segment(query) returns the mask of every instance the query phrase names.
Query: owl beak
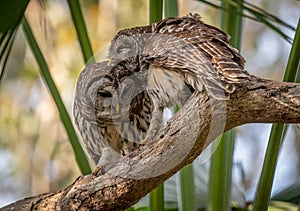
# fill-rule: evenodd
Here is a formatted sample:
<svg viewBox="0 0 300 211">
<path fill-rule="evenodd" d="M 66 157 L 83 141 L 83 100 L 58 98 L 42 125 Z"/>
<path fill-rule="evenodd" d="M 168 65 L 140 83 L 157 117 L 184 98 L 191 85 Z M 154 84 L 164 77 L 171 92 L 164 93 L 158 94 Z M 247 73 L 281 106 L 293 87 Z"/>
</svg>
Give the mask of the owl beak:
<svg viewBox="0 0 300 211">
<path fill-rule="evenodd" d="M 120 105 L 117 99 L 115 98 L 112 99 L 112 103 L 113 109 L 114 109 L 116 114 L 119 114 L 120 110 Z"/>
<path fill-rule="evenodd" d="M 120 110 L 120 106 L 118 102 L 117 104 L 116 102 L 115 109 L 116 114 L 119 114 Z"/>
<path fill-rule="evenodd" d="M 109 65 L 112 65 L 113 63 L 113 59 L 112 58 L 108 60 Z"/>
</svg>

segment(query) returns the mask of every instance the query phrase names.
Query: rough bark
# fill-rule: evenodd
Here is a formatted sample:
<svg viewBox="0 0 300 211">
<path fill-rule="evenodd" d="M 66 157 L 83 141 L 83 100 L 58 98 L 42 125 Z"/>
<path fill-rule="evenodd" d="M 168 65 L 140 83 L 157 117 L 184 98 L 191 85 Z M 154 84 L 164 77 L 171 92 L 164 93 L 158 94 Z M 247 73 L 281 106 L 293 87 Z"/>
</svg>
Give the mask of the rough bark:
<svg viewBox="0 0 300 211">
<path fill-rule="evenodd" d="M 223 132 L 237 126 L 248 123 L 300 123 L 300 85 L 293 83 L 286 83 L 260 79 L 255 77 L 251 80 L 242 84 L 238 84 L 236 92 L 229 97 L 226 101 L 219 101 L 209 98 L 205 92 L 199 93 L 194 93 L 190 100 L 186 104 L 164 127 L 154 142 L 142 147 L 128 156 L 122 158 L 119 162 L 111 164 L 97 177 L 89 175 L 80 177 L 72 184 L 63 190 L 53 193 L 42 194 L 37 196 L 20 200 L 3 208 L 3 210 L 123 210 L 134 204 L 149 192 L 174 174 L 184 166 L 192 162 L 203 150 L 208 144 Z"/>
</svg>

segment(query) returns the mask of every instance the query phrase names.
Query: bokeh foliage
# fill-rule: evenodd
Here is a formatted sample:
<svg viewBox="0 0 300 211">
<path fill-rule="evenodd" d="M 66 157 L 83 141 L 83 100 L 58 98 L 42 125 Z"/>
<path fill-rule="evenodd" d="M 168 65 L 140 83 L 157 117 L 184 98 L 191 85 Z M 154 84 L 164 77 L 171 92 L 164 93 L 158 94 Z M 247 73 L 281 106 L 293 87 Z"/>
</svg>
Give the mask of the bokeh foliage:
<svg viewBox="0 0 300 211">
<path fill-rule="evenodd" d="M 201 12 L 205 18 L 210 19 L 212 23 L 216 24 L 215 17 L 221 9 L 232 14 L 230 6 L 237 6 L 242 8 L 233 15 L 242 15 L 245 19 L 257 21 L 276 33 L 288 42 L 292 43 L 293 37 L 286 30 L 295 31 L 296 27 L 254 3 L 229 0 L 224 4 L 219 1 L 200 1 L 196 4 L 202 6 L 206 3 L 211 7 L 206 10 L 213 12 L 211 16 L 202 8 L 193 9 L 196 3 L 178 1 L 174 0 L 157 1 L 113 1 L 108 3 L 104 1 L 91 1 L 87 2 L 69 1 L 65 4 L 58 4 L 53 8 L 63 8 L 63 11 L 69 13 L 69 17 L 60 16 L 48 7 L 53 3 L 32 2 L 28 5 L 29 1 L 1 1 L 0 26 L 1 32 L 0 47 L 1 82 L 0 86 L 1 118 L 0 154 L 8 161 L 10 168 L 5 176 L 6 169 L 2 167 L 4 176 L 12 179 L 7 183 L 24 184 L 17 179 L 16 172 L 27 172 L 25 176 L 28 180 L 27 187 L 20 194 L 29 195 L 33 193 L 39 193 L 39 189 L 34 190 L 31 186 L 41 186 L 47 179 L 33 180 L 32 178 L 38 178 L 48 177 L 49 190 L 56 190 L 63 187 L 79 174 L 76 164 L 83 174 L 90 173 L 90 168 L 77 137 L 70 117 L 72 97 L 72 89 L 79 71 L 89 61 L 93 61 L 93 52 L 91 48 L 98 49 L 114 35 L 118 29 L 131 26 L 147 24 L 147 20 L 157 21 L 162 18 L 163 10 L 166 17 L 184 15 L 192 10 L 194 12 Z M 199 201 L 197 194 L 170 202 L 168 189 L 161 189 L 158 196 L 166 201 L 165 205 L 158 205 L 166 210 L 177 210 L 180 205 L 189 204 L 193 201 Z M 276 195 L 275 199 L 279 201 L 289 201 L 297 204 L 300 200 L 298 186 L 291 186 Z M 299 65 L 299 37 L 294 44 L 298 50 L 291 52 L 289 61 L 293 61 L 293 68 L 287 68 L 286 74 L 294 76 Z M 17 45 L 26 46 L 28 44 L 33 51 L 33 55 L 21 48 L 19 66 L 12 66 L 9 58 L 16 58 Z M 16 33 L 27 6 L 28 13 L 22 23 L 27 39 L 22 41 L 18 40 Z M 199 173 L 191 166 L 180 174 L 182 178 L 192 173 L 196 178 Z M 52 100 L 40 92 L 47 93 L 39 81 L 37 73 L 38 71 L 50 93 Z M 17 154 L 29 156 L 30 164 L 20 162 L 22 156 L 17 163 L 14 158 Z M 265 161 L 275 161 L 271 168 L 275 171 L 276 161 L 279 157 L 273 153 L 270 158 L 266 156 Z M 257 195 L 256 200 L 268 202 L 267 198 L 271 197 L 271 188 L 262 199 Z M 41 165 L 36 177 L 30 168 Z M 32 11 L 40 15 L 40 21 L 34 21 Z M 97 14 L 105 14 L 98 23 L 101 27 L 97 28 Z M 48 21 L 44 12 L 51 10 L 52 14 Z M 37 60 L 37 65 L 29 64 L 28 59 Z M 56 50 L 56 42 L 63 46 L 60 50 Z M 147 15 L 147 4 L 153 8 Z M 5 191 L 17 189 L 3 186 Z M 267 184 L 261 183 L 258 188 L 264 188 Z M 99 4 L 103 10 L 96 11 Z M 71 57 L 65 54 L 72 50 Z M 273 181 L 274 175 L 267 179 Z M 237 43 L 241 43 L 239 34 Z M 270 135 L 277 138 L 282 135 Z M 147 206 L 139 210 L 148 210 Z M 10 151 L 15 151 L 13 158 Z M 180 190 L 187 190 L 184 185 Z M 59 17 L 65 21 L 58 22 Z M 56 54 L 61 55 L 56 57 L 50 54 Z M 25 147 L 17 148 L 26 143 Z M 37 115 L 37 121 L 32 117 Z M 235 41 L 236 35 L 231 36 Z M 67 83 L 68 78 L 73 80 Z M 161 196 L 163 190 L 165 197 Z M 71 36 L 74 41 L 69 41 Z M 270 171 L 268 166 L 265 171 Z M 33 33 L 29 37 L 31 29 Z M 12 92 L 16 94 L 10 97 Z M 197 202 L 197 208 L 201 208 Z M 127 13 L 129 7 L 131 12 Z M 40 24 L 42 30 L 38 29 Z M 63 31 L 63 27 L 68 29 Z M 65 45 L 70 42 L 70 46 Z M 185 184 L 183 179 L 181 184 Z M 199 187 L 194 187 L 197 191 Z M 65 92 L 69 94 L 61 94 Z M 274 142 L 270 139 L 270 143 Z M 73 161 L 77 160 L 77 164 Z M 228 206 L 232 206 L 231 202 Z"/>
</svg>

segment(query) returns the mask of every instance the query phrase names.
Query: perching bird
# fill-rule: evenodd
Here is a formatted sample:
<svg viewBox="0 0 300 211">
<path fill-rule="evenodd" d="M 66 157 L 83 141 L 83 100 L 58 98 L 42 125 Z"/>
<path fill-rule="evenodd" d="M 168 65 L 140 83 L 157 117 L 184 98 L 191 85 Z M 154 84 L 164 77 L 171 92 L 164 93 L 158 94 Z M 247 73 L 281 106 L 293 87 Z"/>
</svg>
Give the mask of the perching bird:
<svg viewBox="0 0 300 211">
<path fill-rule="evenodd" d="M 95 175 L 101 169 L 112 162 L 120 159 L 121 155 L 125 155 L 137 147 L 140 141 L 144 139 L 149 126 L 152 107 L 151 99 L 143 86 L 146 84 L 147 77 L 139 73 L 135 74 L 137 69 L 128 66 L 129 70 L 121 63 L 113 67 L 108 65 L 108 62 L 101 62 L 86 67 L 81 73 L 77 81 L 73 112 L 76 124 L 80 132 L 87 151 L 92 160 L 98 165 L 94 173 Z"/>
<path fill-rule="evenodd" d="M 167 18 L 161 21 L 147 26 L 121 30 L 117 34 L 112 40 L 109 52 L 109 59 L 113 65 L 122 61 L 129 63 L 133 63 L 142 71 L 147 72 L 148 76 L 147 88 L 154 104 L 154 109 L 149 129 L 146 138 L 142 143 L 146 143 L 156 135 L 161 126 L 163 109 L 179 102 L 183 104 L 189 96 L 188 93 L 205 89 L 209 96 L 221 100 L 228 98 L 228 94 L 232 93 L 236 90 L 234 84 L 249 79 L 250 75 L 244 68 L 245 61 L 238 51 L 229 44 L 229 36 L 218 28 L 206 24 L 202 22 L 198 14 L 190 14 L 186 16 L 178 18 Z"/>
</svg>

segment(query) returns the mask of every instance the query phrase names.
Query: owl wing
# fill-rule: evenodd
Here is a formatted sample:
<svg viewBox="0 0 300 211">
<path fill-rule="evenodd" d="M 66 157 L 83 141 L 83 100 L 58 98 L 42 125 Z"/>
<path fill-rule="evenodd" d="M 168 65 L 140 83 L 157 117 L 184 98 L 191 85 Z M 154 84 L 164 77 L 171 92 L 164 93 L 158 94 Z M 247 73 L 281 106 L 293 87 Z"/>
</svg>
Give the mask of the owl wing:
<svg viewBox="0 0 300 211">
<path fill-rule="evenodd" d="M 169 18 L 157 23 L 152 37 L 147 41 L 143 54 L 145 61 L 154 66 L 158 66 L 177 71 L 181 71 L 184 75 L 188 83 L 196 90 L 201 86 L 198 84 L 203 84 L 209 93 L 218 98 L 224 96 L 223 92 L 231 93 L 236 89 L 232 83 L 243 81 L 251 76 L 244 68 L 245 59 L 228 43 L 228 36 L 222 31 L 215 27 L 204 24 L 197 15 L 191 15 L 180 18 Z"/>
</svg>

